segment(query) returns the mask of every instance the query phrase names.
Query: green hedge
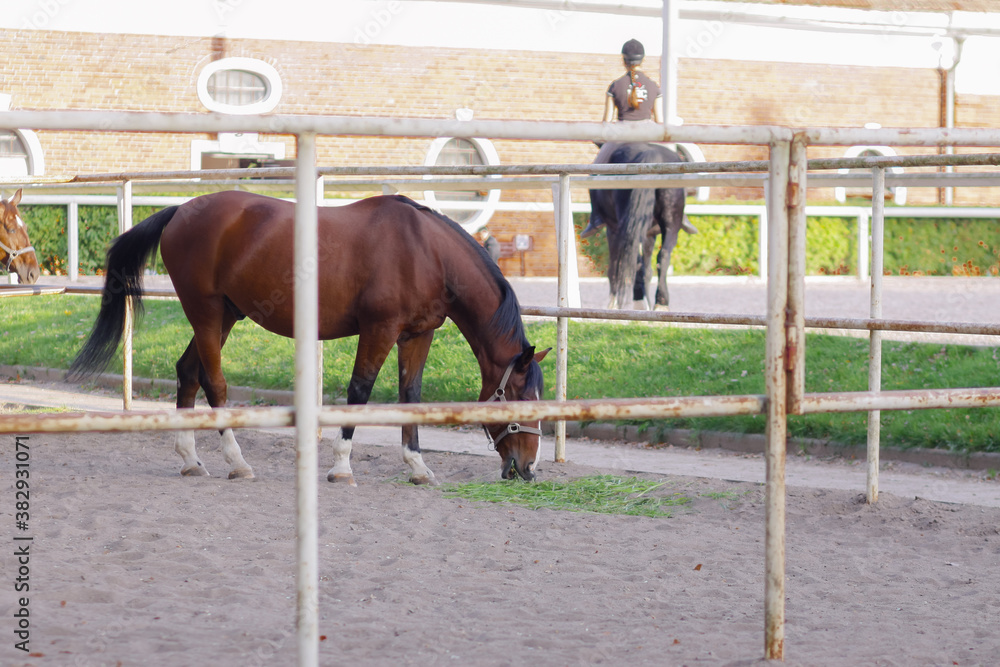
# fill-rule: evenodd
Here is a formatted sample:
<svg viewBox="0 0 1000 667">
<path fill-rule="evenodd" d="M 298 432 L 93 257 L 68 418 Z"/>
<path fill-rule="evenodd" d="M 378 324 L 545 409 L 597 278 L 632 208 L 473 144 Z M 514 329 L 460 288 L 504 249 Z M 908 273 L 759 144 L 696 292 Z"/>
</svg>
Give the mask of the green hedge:
<svg viewBox="0 0 1000 667">
<path fill-rule="evenodd" d="M 67 211 L 66 206 L 40 205 L 24 205 L 19 207 L 22 217 L 28 226 L 31 241 L 43 273 L 50 275 L 67 275 L 68 267 Z M 79 272 L 84 275 L 100 274 L 103 270 L 106 251 L 111 242 L 118 234 L 118 215 L 116 206 L 79 206 Z M 133 221 L 138 222 L 164 207 L 136 206 L 133 210 Z M 156 263 L 158 273 L 166 273 L 158 256 Z"/>
<path fill-rule="evenodd" d="M 888 218 L 885 227 L 885 266 L 887 274 L 900 275 L 926 275 L 997 276 L 1000 272 L 1000 243 L 997 219 L 915 220 Z"/>
<path fill-rule="evenodd" d="M 670 260 L 676 275 L 755 275 L 759 273 L 758 249 L 759 223 L 755 216 L 689 216 L 690 220 L 699 230 L 699 234 L 691 235 L 681 232 L 676 246 Z"/>
<path fill-rule="evenodd" d="M 960 219 L 886 218 L 884 265 L 886 275 L 975 276 L 1000 276 L 1000 240 L 991 242 L 997 235 L 998 219 Z M 700 230 L 697 235 L 681 234 L 672 257 L 672 265 L 676 275 L 759 275 L 758 248 L 759 223 L 756 216 L 706 216 L 690 215 L 691 222 Z M 857 218 L 852 217 L 810 217 L 807 222 L 806 270 L 809 275 L 856 275 L 858 250 Z M 582 252 L 604 273 L 607 266 L 607 247 L 603 232 L 579 243 Z M 578 232 L 587 224 L 587 214 L 577 214 L 573 219 Z"/>
</svg>

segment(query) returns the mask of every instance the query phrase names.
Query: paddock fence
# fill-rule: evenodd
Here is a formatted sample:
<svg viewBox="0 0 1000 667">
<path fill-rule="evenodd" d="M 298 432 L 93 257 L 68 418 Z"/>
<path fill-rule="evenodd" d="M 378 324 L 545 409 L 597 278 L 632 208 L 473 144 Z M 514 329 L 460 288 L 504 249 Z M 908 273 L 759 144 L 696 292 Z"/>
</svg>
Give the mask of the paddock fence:
<svg viewBox="0 0 1000 667">
<path fill-rule="evenodd" d="M 319 426 L 462 423 L 548 419 L 617 419 L 750 414 L 766 414 L 766 471 L 764 657 L 777 660 L 784 656 L 785 462 L 787 415 L 823 411 L 866 411 L 875 416 L 881 410 L 1000 405 L 1000 388 L 918 390 L 902 392 L 880 392 L 877 382 L 866 392 L 804 394 L 804 351 L 805 198 L 807 185 L 806 145 L 1000 146 L 1000 130 L 970 130 L 817 128 L 798 130 L 769 126 L 724 127 L 686 126 L 613 127 L 597 123 L 478 121 L 282 116 L 241 116 L 75 111 L 31 112 L 15 111 L 0 115 L 0 129 L 159 132 L 258 132 L 295 134 L 297 145 L 295 176 L 295 402 L 291 408 L 188 410 L 173 414 L 143 413 L 92 415 L 37 414 L 0 416 L 1 433 L 202 429 L 295 425 L 296 432 L 297 634 L 298 664 L 318 665 L 317 432 Z M 628 176 L 657 174 L 642 186 L 669 182 L 669 178 L 697 172 L 714 173 L 766 172 L 767 212 L 766 258 L 768 288 L 765 353 L 766 394 L 762 395 L 567 401 L 565 364 L 567 345 L 569 257 L 571 242 L 570 173 L 611 173 L 586 164 L 559 168 L 552 201 L 558 223 L 559 309 L 557 316 L 557 400 L 500 404 L 459 403 L 320 407 L 317 403 L 317 195 L 316 135 L 338 135 L 443 136 L 533 140 L 610 140 L 768 145 L 769 161 L 748 167 L 743 163 L 660 165 L 661 173 L 617 167 Z M 873 194 L 872 224 L 873 258 L 881 254 L 886 158 L 862 158 L 858 167 L 871 169 Z M 881 268 L 872 260 L 871 356 L 879 349 Z M 131 226 L 132 180 L 123 180 L 118 196 L 122 202 L 121 232 Z M 869 454 L 869 472 L 877 470 L 877 445 Z M 869 489 L 869 500 L 877 499 L 877 487 Z M 626 181 L 618 187 L 636 187 Z"/>
<path fill-rule="evenodd" d="M 704 163 L 694 163 L 687 172 L 650 172 L 642 176 L 628 176 L 608 165 L 590 165 L 589 173 L 582 172 L 583 165 L 530 165 L 468 167 L 319 167 L 318 202 L 319 206 L 343 206 L 358 200 L 352 193 L 413 193 L 445 188 L 459 191 L 550 190 L 558 186 L 558 173 L 569 172 L 571 188 L 615 188 L 623 180 L 631 187 L 643 187 L 646 183 L 660 187 L 747 186 L 764 187 L 766 174 L 748 171 L 737 175 L 729 173 L 693 173 L 690 169 L 701 169 Z M 258 168 L 254 169 L 142 172 L 8 180 L 5 184 L 27 187 L 22 204 L 66 207 L 67 275 L 72 282 L 79 279 L 79 211 L 81 206 L 121 206 L 124 183 L 134 183 L 131 205 L 163 207 L 182 204 L 194 196 L 138 194 L 140 188 L 154 193 L 159 187 L 172 190 L 243 189 L 279 196 L 294 186 L 293 168 Z M 979 166 L 996 164 L 989 154 L 953 156 L 889 157 L 879 159 L 886 170 L 886 188 L 913 187 L 996 187 L 1000 183 L 997 173 L 898 173 L 890 171 L 908 167 Z M 857 251 L 853 266 L 856 279 L 869 278 L 871 206 L 851 205 L 806 205 L 806 218 L 827 217 L 855 220 Z M 832 158 L 809 161 L 809 170 L 829 169 L 841 172 L 812 171 L 809 188 L 871 188 L 871 178 L 844 171 L 871 168 L 866 158 Z M 767 205 L 752 204 L 688 204 L 684 210 L 691 216 L 745 216 L 757 220 L 757 276 L 766 278 Z M 1000 218 L 1000 209 L 989 207 L 896 206 L 885 209 L 885 217 L 932 220 Z M 554 203 L 547 201 L 466 201 L 432 202 L 416 197 L 423 204 L 451 211 L 474 212 L 488 211 L 544 213 L 554 211 Z M 730 167 L 767 169 L 763 161 L 729 163 Z M 572 213 L 590 213 L 589 202 L 570 202 Z M 577 306 L 577 290 L 571 270 L 570 303 Z M 569 262 L 573 264 L 575 249 L 571 245 Z M 94 188 L 115 192 L 94 194 Z"/>
</svg>

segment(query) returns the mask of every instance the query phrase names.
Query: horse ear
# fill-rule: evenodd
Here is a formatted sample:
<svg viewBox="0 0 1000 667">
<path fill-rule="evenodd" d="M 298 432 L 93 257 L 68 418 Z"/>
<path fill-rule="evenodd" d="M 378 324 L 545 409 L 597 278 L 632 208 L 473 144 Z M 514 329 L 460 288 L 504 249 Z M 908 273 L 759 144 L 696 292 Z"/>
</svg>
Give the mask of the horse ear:
<svg viewBox="0 0 1000 667">
<path fill-rule="evenodd" d="M 532 345 L 525 349 L 517 359 L 515 363 L 515 369 L 519 372 L 526 372 L 532 361 L 540 362 L 552 348 L 548 348 L 535 354 L 535 349 Z"/>
<path fill-rule="evenodd" d="M 526 372 L 535 354 L 533 345 L 525 348 L 515 361 L 514 368 L 517 372 Z"/>
<path fill-rule="evenodd" d="M 22 195 L 22 189 L 18 189 L 18 190 L 8 203 L 14 206 L 17 206 L 21 199 Z"/>
</svg>

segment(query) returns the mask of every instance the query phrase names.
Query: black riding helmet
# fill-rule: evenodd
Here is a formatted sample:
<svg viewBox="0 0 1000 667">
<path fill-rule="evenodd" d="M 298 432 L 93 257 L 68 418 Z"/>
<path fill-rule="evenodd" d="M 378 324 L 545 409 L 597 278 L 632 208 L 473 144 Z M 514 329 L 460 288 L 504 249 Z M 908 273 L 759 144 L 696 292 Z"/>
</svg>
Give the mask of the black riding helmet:
<svg viewBox="0 0 1000 667">
<path fill-rule="evenodd" d="M 637 65 L 641 63 L 644 58 L 644 46 L 637 40 L 631 39 L 622 46 L 622 54 L 626 65 Z"/>
</svg>

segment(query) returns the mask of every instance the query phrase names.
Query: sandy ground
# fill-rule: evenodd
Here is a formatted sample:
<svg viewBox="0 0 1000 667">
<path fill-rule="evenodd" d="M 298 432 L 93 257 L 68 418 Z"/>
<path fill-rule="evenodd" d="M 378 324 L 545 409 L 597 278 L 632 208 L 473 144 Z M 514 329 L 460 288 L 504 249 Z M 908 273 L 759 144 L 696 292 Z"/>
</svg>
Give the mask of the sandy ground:
<svg viewBox="0 0 1000 667">
<path fill-rule="evenodd" d="M 367 444 L 359 437 L 355 454 L 356 489 L 320 482 L 320 603 L 322 664 L 395 665 L 583 665 L 747 665 L 763 663 L 763 489 L 759 484 L 665 475 L 659 493 L 680 494 L 692 500 L 668 519 L 574 513 L 472 502 L 406 484 L 398 449 Z M 243 431 L 239 437 L 258 479 L 228 481 L 215 433 L 199 434 L 199 448 L 213 478 L 181 479 L 169 433 L 30 435 L 30 580 L 31 656 L 14 650 L 13 548 L 14 437 L 0 449 L 5 492 L 2 619 L 4 641 L 0 661 L 7 665 L 274 665 L 294 662 L 294 453 L 291 432 Z M 995 632 L 1000 586 L 1000 509 L 882 495 L 877 506 L 867 506 L 856 492 L 790 487 L 788 496 L 786 662 L 790 665 L 991 665 L 1000 660 L 1000 636 Z M 497 479 L 499 458 L 428 451 L 426 461 L 444 482 Z M 544 479 L 564 479 L 599 472 L 591 466 L 546 463 L 541 474 Z"/>
</svg>

